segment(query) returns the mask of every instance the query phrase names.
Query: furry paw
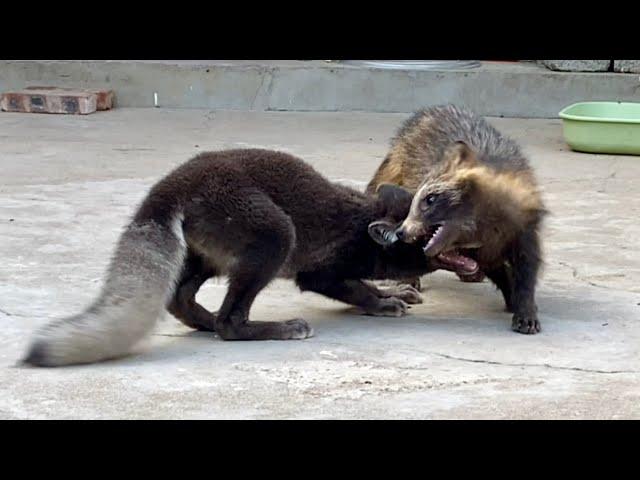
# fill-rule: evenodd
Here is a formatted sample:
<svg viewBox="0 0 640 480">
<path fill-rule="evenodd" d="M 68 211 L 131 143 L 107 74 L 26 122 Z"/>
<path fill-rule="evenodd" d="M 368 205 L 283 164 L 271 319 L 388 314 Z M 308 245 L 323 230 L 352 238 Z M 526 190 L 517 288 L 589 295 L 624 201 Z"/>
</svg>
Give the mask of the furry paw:
<svg viewBox="0 0 640 480">
<path fill-rule="evenodd" d="M 383 298 L 387 298 L 394 297 L 399 299 L 409 304 L 419 304 L 423 303 L 423 299 L 420 293 L 417 289 L 410 285 L 405 284 L 401 284 L 396 286 L 383 289 L 379 289 L 383 294 Z"/>
<path fill-rule="evenodd" d="M 235 324 L 228 322 L 219 322 L 215 327 L 220 338 L 224 340 L 280 340 L 303 339 L 313 336 L 314 332 L 310 325 L 305 320 L 299 319 L 294 319 L 282 322 L 278 321 L 263 322 L 247 321 Z"/>
<path fill-rule="evenodd" d="M 287 338 L 290 339 L 303 339 L 312 337 L 314 334 L 313 328 L 303 319 L 294 319 L 283 322 L 284 328 L 288 335 Z"/>
<path fill-rule="evenodd" d="M 377 306 L 371 309 L 368 309 L 365 313 L 365 315 L 399 317 L 405 315 L 410 307 L 406 302 L 396 297 L 390 297 L 386 298 L 381 298 Z"/>
<path fill-rule="evenodd" d="M 408 285 L 415 289 L 417 291 L 422 293 L 423 289 L 420 277 L 417 277 L 413 279 L 408 279 Z M 403 286 L 403 284 L 399 284 L 399 286 Z"/>
<path fill-rule="evenodd" d="M 423 299 L 418 289 L 410 285 L 398 285 L 396 292 L 391 296 L 398 298 L 403 301 L 409 304 L 419 304 L 423 303 Z"/>
<path fill-rule="evenodd" d="M 519 333 L 528 334 L 535 334 L 541 332 L 541 326 L 539 321 L 535 313 L 517 314 L 517 313 L 513 315 L 512 326 L 512 330 Z"/>
</svg>

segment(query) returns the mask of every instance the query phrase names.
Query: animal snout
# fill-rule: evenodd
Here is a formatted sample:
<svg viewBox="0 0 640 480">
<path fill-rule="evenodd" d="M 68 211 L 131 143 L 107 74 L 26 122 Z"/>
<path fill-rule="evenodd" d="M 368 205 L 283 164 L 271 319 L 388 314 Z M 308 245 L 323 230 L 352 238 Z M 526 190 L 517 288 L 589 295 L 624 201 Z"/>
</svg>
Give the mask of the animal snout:
<svg viewBox="0 0 640 480">
<path fill-rule="evenodd" d="M 406 243 L 412 243 L 416 242 L 421 235 L 424 235 L 424 230 L 419 222 L 405 221 L 395 232 L 398 239 Z"/>
</svg>

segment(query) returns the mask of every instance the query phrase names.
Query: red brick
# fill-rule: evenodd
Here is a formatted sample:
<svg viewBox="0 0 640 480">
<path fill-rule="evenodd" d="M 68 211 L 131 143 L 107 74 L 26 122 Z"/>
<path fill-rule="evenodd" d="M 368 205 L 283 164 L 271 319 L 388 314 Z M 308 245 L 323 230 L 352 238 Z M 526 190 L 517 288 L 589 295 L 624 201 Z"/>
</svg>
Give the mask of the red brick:
<svg viewBox="0 0 640 480">
<path fill-rule="evenodd" d="M 105 89 L 75 89 L 63 87 L 39 86 L 30 86 L 25 88 L 25 90 L 29 90 L 74 91 L 82 91 L 97 94 L 97 109 L 98 111 L 113 109 L 114 95 L 113 90 Z"/>
<path fill-rule="evenodd" d="M 97 109 L 102 111 L 103 110 L 108 110 L 113 108 L 114 98 L 114 92 L 111 90 L 104 90 L 106 91 L 99 90 L 94 91 L 97 95 Z"/>
<path fill-rule="evenodd" d="M 67 89 L 63 90 L 47 88 L 43 89 L 27 89 L 19 91 L 9 92 L 4 93 L 0 99 L 0 108 L 5 111 L 20 112 L 43 113 L 80 114 L 89 114 L 95 112 L 97 108 L 97 94 L 89 92 Z"/>
</svg>

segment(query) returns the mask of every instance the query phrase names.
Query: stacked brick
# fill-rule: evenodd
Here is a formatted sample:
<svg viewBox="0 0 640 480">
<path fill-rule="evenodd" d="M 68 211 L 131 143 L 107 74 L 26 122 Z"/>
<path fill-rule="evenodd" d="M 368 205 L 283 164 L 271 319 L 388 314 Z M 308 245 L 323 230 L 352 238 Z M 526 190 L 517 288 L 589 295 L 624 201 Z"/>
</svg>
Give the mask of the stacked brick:
<svg viewBox="0 0 640 480">
<path fill-rule="evenodd" d="M 46 113 L 59 114 L 79 114 L 84 115 L 92 113 L 98 110 L 108 110 L 113 108 L 114 94 L 112 90 L 85 89 L 79 89 L 39 86 L 33 86 L 20 90 L 5 92 L 0 98 L 0 110 L 11 112 Z"/>
</svg>

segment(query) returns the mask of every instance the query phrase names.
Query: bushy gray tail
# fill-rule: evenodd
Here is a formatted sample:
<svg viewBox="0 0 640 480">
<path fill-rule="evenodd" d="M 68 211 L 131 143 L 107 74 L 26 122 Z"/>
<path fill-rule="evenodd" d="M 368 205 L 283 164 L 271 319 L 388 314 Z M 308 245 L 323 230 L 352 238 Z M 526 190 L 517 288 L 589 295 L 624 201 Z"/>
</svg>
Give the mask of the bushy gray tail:
<svg viewBox="0 0 640 480">
<path fill-rule="evenodd" d="M 155 221 L 135 220 L 128 226 L 120 238 L 109 268 L 106 281 L 99 298 L 83 313 L 67 318 L 54 321 L 38 331 L 23 362 L 38 366 L 57 366 L 97 362 L 125 355 L 151 330 L 162 313 L 180 275 L 186 250 L 182 229 L 181 214 L 174 214 L 164 225 Z"/>
</svg>

